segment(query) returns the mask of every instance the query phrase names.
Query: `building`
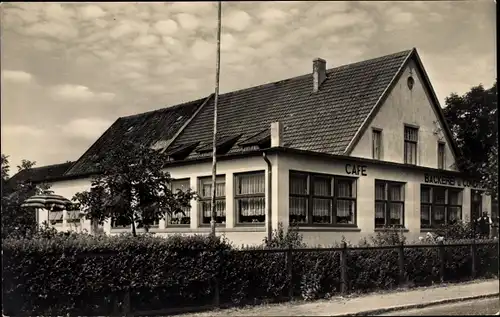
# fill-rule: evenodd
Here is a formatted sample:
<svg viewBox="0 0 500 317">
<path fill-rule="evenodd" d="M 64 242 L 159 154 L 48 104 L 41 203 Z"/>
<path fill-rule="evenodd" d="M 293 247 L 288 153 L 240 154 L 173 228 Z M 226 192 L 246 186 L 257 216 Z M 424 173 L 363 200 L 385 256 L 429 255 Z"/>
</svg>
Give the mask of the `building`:
<svg viewBox="0 0 500 317">
<path fill-rule="evenodd" d="M 448 224 L 461 218 L 466 220 L 483 210 L 491 210 L 491 200 L 476 183 L 458 170 L 455 163 L 459 154 L 416 48 L 381 57 L 330 69 L 322 59 L 314 59 L 311 74 L 220 95 L 218 110 L 217 223 L 217 232 L 224 235 L 237 245 L 260 243 L 269 231 L 282 223 L 285 228 L 296 222 L 306 242 L 312 245 L 328 245 L 344 237 L 354 243 L 388 225 L 397 226 L 412 239 L 440 224 Z M 193 201 L 186 217 L 174 216 L 161 221 L 150 231 L 162 235 L 177 233 L 208 233 L 210 220 L 211 161 L 214 99 L 211 95 L 205 98 L 155 111 L 120 118 L 75 162 L 63 173 L 48 180 L 57 194 L 70 198 L 77 192 L 88 189 L 95 161 L 126 138 L 165 151 L 170 158 L 165 167 L 175 180 L 174 188 L 192 187 L 201 196 L 200 201 Z M 129 231 L 131 228 L 116 228 L 109 222 L 104 225 L 104 231 L 111 234 Z M 61 229 L 68 229 L 66 217 L 58 215 Z M 89 220 L 85 220 L 80 228 L 90 228 Z M 40 222 L 47 218 L 40 213 Z"/>
</svg>

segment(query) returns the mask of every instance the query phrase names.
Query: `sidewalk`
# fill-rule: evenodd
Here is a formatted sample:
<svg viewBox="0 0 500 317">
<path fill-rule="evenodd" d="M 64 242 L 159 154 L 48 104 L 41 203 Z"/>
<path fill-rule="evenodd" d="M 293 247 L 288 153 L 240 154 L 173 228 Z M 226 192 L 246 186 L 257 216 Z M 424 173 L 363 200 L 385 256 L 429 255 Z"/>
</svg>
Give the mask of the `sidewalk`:
<svg viewBox="0 0 500 317">
<path fill-rule="evenodd" d="M 185 317 L 232 316 L 333 316 L 352 315 L 356 314 L 363 315 L 373 314 L 377 311 L 397 310 L 409 306 L 415 308 L 416 305 L 423 305 L 435 302 L 443 302 L 474 297 L 493 295 L 499 293 L 499 280 L 482 280 L 467 283 L 442 285 L 411 290 L 381 294 L 370 294 L 363 296 L 351 298 L 334 298 L 329 300 L 325 300 L 305 303 L 306 302 L 289 303 L 270 305 L 264 305 L 252 307 L 236 309 L 232 309 L 179 315 Z"/>
</svg>

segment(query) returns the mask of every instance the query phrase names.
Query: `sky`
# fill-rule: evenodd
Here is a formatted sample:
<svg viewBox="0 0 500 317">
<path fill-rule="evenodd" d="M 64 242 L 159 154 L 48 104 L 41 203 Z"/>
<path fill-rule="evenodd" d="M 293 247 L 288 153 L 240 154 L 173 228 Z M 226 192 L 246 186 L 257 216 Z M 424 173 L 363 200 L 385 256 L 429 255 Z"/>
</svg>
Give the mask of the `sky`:
<svg viewBox="0 0 500 317">
<path fill-rule="evenodd" d="M 214 91 L 217 20 L 217 4 L 212 2 L 140 3 L 136 2 L 78 3 L 1 3 L 1 152 L 9 156 L 12 173 L 23 158 L 36 161 L 38 166 L 77 160 L 118 117 L 144 112 L 207 96 Z M 319 56 L 327 61 L 327 68 L 393 53 L 416 47 L 442 105 L 451 92 L 462 94 L 480 83 L 490 88 L 496 78 L 495 3 L 491 0 L 470 1 L 340 2 L 333 1 L 227 2 L 222 5 L 221 73 L 220 89 L 222 93 L 310 73 L 313 59 Z"/>
</svg>

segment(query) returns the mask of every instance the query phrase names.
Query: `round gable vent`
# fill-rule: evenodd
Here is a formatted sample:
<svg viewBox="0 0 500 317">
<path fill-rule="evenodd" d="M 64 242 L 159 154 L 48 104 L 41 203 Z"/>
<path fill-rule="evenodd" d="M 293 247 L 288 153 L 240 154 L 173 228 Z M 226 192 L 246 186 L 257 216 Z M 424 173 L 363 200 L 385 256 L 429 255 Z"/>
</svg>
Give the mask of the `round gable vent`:
<svg viewBox="0 0 500 317">
<path fill-rule="evenodd" d="M 412 90 L 412 89 L 414 85 L 414 80 L 412 76 L 409 76 L 407 80 L 407 84 L 409 89 Z"/>
</svg>

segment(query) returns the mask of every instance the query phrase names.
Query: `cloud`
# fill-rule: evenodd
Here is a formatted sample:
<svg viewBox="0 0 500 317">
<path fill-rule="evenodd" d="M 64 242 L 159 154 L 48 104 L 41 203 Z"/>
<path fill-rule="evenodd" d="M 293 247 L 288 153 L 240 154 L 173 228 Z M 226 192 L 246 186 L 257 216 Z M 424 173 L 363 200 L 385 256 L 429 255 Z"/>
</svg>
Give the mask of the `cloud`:
<svg viewBox="0 0 500 317">
<path fill-rule="evenodd" d="M 142 35 L 135 39 L 132 45 L 136 46 L 149 47 L 153 46 L 159 43 L 160 39 L 156 36 L 151 34 L 146 34 L 148 35 Z"/>
<path fill-rule="evenodd" d="M 243 31 L 244 30 L 248 27 L 251 22 L 251 17 L 247 12 L 239 10 L 235 11 L 230 12 L 227 16 L 222 15 L 222 21 L 223 28 L 227 27 L 233 30 L 239 31 Z"/>
<path fill-rule="evenodd" d="M 163 20 L 155 23 L 154 28 L 160 33 L 158 34 L 167 35 L 171 35 L 176 33 L 178 29 L 178 27 L 177 23 L 173 20 Z"/>
<path fill-rule="evenodd" d="M 229 33 L 223 33 L 221 36 L 221 51 L 229 51 L 235 46 L 236 42 L 236 41 L 233 35 Z"/>
<path fill-rule="evenodd" d="M 100 18 L 105 16 L 106 12 L 100 7 L 92 4 L 93 5 L 87 5 L 81 8 L 80 13 L 82 18 L 86 20 L 88 20 Z"/>
<path fill-rule="evenodd" d="M 282 24 L 288 18 L 288 14 L 284 11 L 273 8 L 269 8 L 271 9 L 267 9 L 260 14 L 259 17 L 262 21 L 264 23 L 270 25 Z"/>
<path fill-rule="evenodd" d="M 61 40 L 70 40 L 74 39 L 78 36 L 79 32 L 75 25 L 68 24 L 64 24 L 59 22 L 49 21 L 44 21 L 46 22 L 36 23 L 31 25 L 24 29 L 22 29 L 24 33 L 34 36 L 43 36 L 50 37 Z"/>
<path fill-rule="evenodd" d="M 201 39 L 197 39 L 192 45 L 190 49 L 192 55 L 196 60 L 200 61 L 204 61 L 208 59 L 215 54 L 215 49 L 216 49 L 215 45 Z"/>
<path fill-rule="evenodd" d="M 39 128 L 31 126 L 23 125 L 4 125 L 1 127 L 2 133 L 2 137 L 3 139 L 4 135 L 7 137 L 27 136 L 36 137 L 43 135 L 45 131 Z"/>
<path fill-rule="evenodd" d="M 94 139 L 100 136 L 105 130 L 111 126 L 111 121 L 100 118 L 94 117 L 88 118 L 80 118 L 74 119 L 63 125 L 60 128 L 62 132 L 68 135 L 88 139 Z"/>
<path fill-rule="evenodd" d="M 140 21 L 128 20 L 121 20 L 118 24 L 110 29 L 109 34 L 113 39 L 118 39 L 131 34 L 142 33 L 142 34 L 146 33 L 149 29 L 149 24 Z"/>
<path fill-rule="evenodd" d="M 247 35 L 246 42 L 250 45 L 252 45 L 264 42 L 265 41 L 270 38 L 271 38 L 271 34 L 266 30 L 259 30 L 251 33 Z"/>
<path fill-rule="evenodd" d="M 215 11 L 215 3 L 211 2 L 175 2 L 167 4 L 169 10 L 173 12 L 178 12 L 189 13 L 201 16 L 211 11 Z"/>
<path fill-rule="evenodd" d="M 191 14 L 187 13 L 181 13 L 177 15 L 177 19 L 182 28 L 188 30 L 194 30 L 198 28 L 199 23 L 198 18 Z"/>
<path fill-rule="evenodd" d="M 3 80 L 12 82 L 21 83 L 28 83 L 32 81 L 33 77 L 31 74 L 23 71 L 9 70 L 6 70 L 2 71 L 2 76 Z"/>
<path fill-rule="evenodd" d="M 54 97 L 60 99 L 64 100 L 81 101 L 88 101 L 94 99 L 105 101 L 109 101 L 114 99 L 115 94 L 106 92 L 102 93 L 98 93 L 91 91 L 88 87 L 80 85 L 62 84 L 64 85 L 58 85 L 52 88 L 51 92 Z"/>
</svg>

